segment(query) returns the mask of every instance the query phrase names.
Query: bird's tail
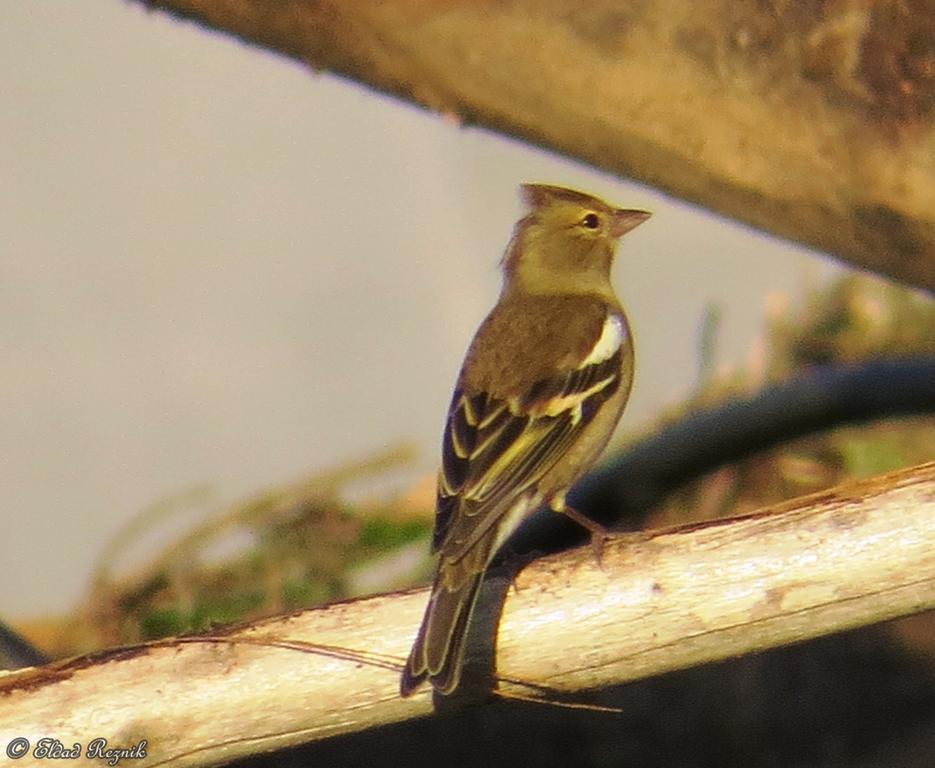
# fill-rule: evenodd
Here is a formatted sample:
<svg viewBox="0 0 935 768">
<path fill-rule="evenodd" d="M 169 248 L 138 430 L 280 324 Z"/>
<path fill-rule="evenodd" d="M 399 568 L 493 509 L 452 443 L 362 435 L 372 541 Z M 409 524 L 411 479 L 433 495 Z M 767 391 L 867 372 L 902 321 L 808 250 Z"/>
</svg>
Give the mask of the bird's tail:
<svg viewBox="0 0 935 768">
<path fill-rule="evenodd" d="M 453 590 L 445 585 L 442 572 L 437 575 L 425 614 L 402 674 L 400 689 L 401 695 L 405 697 L 412 693 L 421 682 L 428 679 L 436 690 L 443 694 L 450 694 L 459 684 L 463 662 L 468 625 L 474 609 L 483 575 L 483 571 L 471 574 Z"/>
</svg>

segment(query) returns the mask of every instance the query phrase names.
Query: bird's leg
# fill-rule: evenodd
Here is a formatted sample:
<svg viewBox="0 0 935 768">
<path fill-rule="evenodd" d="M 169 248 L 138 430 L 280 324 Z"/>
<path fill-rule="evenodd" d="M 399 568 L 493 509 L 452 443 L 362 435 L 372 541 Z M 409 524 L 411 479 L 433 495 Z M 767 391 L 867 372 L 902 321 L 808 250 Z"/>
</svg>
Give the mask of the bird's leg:
<svg viewBox="0 0 935 768">
<path fill-rule="evenodd" d="M 603 549 L 605 540 L 611 536 L 608 529 L 566 504 L 565 495 L 562 493 L 552 499 L 549 506 L 552 510 L 565 515 L 591 533 L 591 547 L 598 565 L 601 564 Z"/>
</svg>

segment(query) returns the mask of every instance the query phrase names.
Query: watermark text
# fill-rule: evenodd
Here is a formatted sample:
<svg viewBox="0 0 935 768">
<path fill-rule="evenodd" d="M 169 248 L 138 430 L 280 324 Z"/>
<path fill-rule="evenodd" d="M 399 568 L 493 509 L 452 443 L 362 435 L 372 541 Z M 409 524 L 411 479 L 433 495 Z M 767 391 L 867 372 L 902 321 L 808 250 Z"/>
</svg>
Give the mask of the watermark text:
<svg viewBox="0 0 935 768">
<path fill-rule="evenodd" d="M 28 756 L 40 760 L 76 760 L 82 758 L 98 760 L 112 767 L 119 765 L 121 761 L 143 759 L 147 757 L 147 740 L 143 739 L 134 744 L 126 746 L 116 746 L 109 744 L 107 738 L 93 738 L 86 745 L 76 742 L 67 745 L 58 739 L 50 737 L 41 737 L 34 744 L 24 737 L 18 737 L 10 740 L 5 746 L 5 753 L 8 758 L 15 760 Z"/>
</svg>

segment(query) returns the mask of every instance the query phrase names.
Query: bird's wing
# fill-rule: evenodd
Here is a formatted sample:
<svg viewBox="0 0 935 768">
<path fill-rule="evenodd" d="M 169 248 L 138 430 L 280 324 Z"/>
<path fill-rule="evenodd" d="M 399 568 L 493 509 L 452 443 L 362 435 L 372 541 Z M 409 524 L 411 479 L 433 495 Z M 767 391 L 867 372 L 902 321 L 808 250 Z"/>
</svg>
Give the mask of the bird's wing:
<svg viewBox="0 0 935 768">
<path fill-rule="evenodd" d="M 446 562 L 457 562 L 504 515 L 522 494 L 529 492 L 571 446 L 600 407 L 620 387 L 622 346 L 600 350 L 598 343 L 593 352 L 577 367 L 537 381 L 522 396 L 504 399 L 496 398 L 487 393 L 456 390 L 449 413 L 443 440 L 443 459 L 439 477 L 437 510 L 433 550 L 442 550 Z"/>
</svg>

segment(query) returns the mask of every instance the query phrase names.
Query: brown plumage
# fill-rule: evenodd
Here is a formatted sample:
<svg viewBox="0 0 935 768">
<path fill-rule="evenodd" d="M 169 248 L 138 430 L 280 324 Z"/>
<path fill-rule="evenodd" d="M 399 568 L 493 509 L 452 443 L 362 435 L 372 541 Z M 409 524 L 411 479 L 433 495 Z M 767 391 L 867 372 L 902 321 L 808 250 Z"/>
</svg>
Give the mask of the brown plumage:
<svg viewBox="0 0 935 768">
<path fill-rule="evenodd" d="M 605 446 L 628 398 L 633 372 L 633 348 L 625 315 L 609 281 L 616 240 L 650 216 L 644 211 L 615 209 L 590 195 L 558 187 L 530 184 L 522 187 L 530 212 L 518 223 L 503 261 L 504 283 L 498 303 L 479 328 L 468 351 L 453 396 L 444 432 L 433 547 L 439 558 L 430 601 L 401 679 L 401 695 L 407 696 L 427 677 L 439 693 L 450 694 L 459 684 L 467 628 L 485 569 L 501 544 L 526 516 L 543 504 L 564 512 L 564 493 L 591 466 Z"/>
</svg>

